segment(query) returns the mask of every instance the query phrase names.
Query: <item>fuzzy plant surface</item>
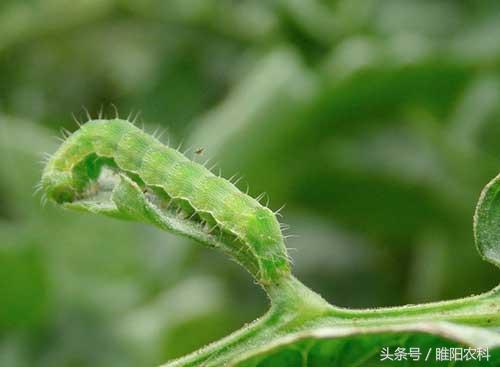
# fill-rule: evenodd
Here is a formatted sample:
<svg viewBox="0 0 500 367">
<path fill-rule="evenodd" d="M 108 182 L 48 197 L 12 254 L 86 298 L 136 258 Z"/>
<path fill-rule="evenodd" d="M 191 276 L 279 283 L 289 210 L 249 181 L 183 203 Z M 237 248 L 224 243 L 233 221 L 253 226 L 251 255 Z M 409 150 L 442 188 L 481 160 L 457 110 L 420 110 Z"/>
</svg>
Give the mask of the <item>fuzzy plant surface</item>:
<svg viewBox="0 0 500 367">
<path fill-rule="evenodd" d="M 117 118 L 90 120 L 68 136 L 57 151 L 47 159 L 40 183 L 44 198 L 68 209 L 148 223 L 167 231 L 186 236 L 204 245 L 222 250 L 245 268 L 265 291 L 270 301 L 270 309 L 265 315 L 226 337 L 182 358 L 166 363 L 163 367 L 188 366 L 365 366 L 412 365 L 419 362 L 428 365 L 446 366 L 477 365 L 500 366 L 500 286 L 486 293 L 459 299 L 425 304 L 386 308 L 354 310 L 331 305 L 293 276 L 279 221 L 275 213 L 255 199 L 242 192 L 231 182 L 214 174 L 204 166 L 190 160 L 177 150 L 166 146 L 128 121 Z M 474 218 L 474 230 L 477 249 L 483 258 L 496 266 L 500 266 L 500 175 L 488 184 L 481 195 Z M 462 360 L 442 360 L 442 349 L 463 351 Z M 399 356 L 400 360 L 383 351 L 394 350 L 413 352 Z"/>
</svg>

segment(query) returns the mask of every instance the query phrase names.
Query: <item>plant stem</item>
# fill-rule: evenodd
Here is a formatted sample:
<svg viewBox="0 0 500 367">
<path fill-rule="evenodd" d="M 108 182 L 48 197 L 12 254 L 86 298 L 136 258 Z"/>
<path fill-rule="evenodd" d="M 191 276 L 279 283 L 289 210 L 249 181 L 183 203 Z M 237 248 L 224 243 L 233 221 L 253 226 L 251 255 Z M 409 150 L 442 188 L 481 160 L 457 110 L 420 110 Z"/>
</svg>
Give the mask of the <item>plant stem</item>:
<svg viewBox="0 0 500 367">
<path fill-rule="evenodd" d="M 315 319 L 329 311 L 332 307 L 323 299 L 291 275 L 286 275 L 278 283 L 265 288 L 271 302 L 271 307 L 265 315 L 228 336 L 203 348 L 191 354 L 166 364 L 162 367 L 195 366 L 221 366 L 249 349 L 264 345 L 279 336 L 284 335 L 291 330 L 298 329 L 309 320 Z"/>
<path fill-rule="evenodd" d="M 355 310 L 337 307 L 333 307 L 328 315 L 337 321 L 342 319 L 349 324 L 359 326 L 384 325 L 403 322 L 438 321 L 450 321 L 478 326 L 496 326 L 500 325 L 500 286 L 498 286 L 491 291 L 475 296 L 451 300 L 415 305 L 409 305 L 394 307 Z"/>
<path fill-rule="evenodd" d="M 222 366 L 251 348 L 262 346 L 281 336 L 318 327 L 329 327 L 333 326 L 356 327 L 361 326 L 365 327 L 389 325 L 399 323 L 412 323 L 434 321 L 452 321 L 477 325 L 500 325 L 500 287 L 481 295 L 461 299 L 417 305 L 374 309 L 354 310 L 333 306 L 294 277 L 290 275 L 282 278 L 280 282 L 266 288 L 271 304 L 270 310 L 262 317 L 230 335 L 196 352 L 166 364 L 162 367 L 195 366 Z"/>
</svg>

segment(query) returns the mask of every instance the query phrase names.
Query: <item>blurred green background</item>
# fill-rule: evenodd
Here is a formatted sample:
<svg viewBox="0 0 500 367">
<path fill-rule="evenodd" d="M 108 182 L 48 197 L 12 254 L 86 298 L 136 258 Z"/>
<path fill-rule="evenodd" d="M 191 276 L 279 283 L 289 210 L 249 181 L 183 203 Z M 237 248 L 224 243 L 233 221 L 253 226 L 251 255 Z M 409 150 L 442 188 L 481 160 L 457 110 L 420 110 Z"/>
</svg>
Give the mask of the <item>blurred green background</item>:
<svg viewBox="0 0 500 367">
<path fill-rule="evenodd" d="M 241 1 L 219 0 L 74 0 L 2 0 L 0 8 L 0 366 L 122 366 L 149 366 L 185 354 L 234 330 L 262 314 L 268 306 L 264 295 L 247 273 L 223 255 L 148 226 L 64 211 L 50 204 L 42 208 L 33 188 L 40 176 L 42 153 L 55 151 L 60 128 L 77 129 L 71 114 L 84 121 L 83 105 L 95 116 L 102 105 L 106 113 L 113 115 L 113 102 L 123 116 L 140 110 L 145 129 L 151 133 L 158 128 L 166 130 L 163 140 L 192 150 L 187 155 L 200 162 L 210 158 L 225 177 L 243 175 L 237 186 L 255 196 L 265 190 L 274 210 L 286 203 L 282 212 L 295 237 L 287 239 L 297 276 L 335 305 L 354 307 L 386 306 L 454 298 L 484 291 L 498 284 L 500 278 L 493 266 L 481 261 L 473 245 L 472 216 L 480 190 L 500 169 L 500 5 L 498 1 L 307 0 Z M 202 157 L 192 152 L 203 147 Z"/>
</svg>

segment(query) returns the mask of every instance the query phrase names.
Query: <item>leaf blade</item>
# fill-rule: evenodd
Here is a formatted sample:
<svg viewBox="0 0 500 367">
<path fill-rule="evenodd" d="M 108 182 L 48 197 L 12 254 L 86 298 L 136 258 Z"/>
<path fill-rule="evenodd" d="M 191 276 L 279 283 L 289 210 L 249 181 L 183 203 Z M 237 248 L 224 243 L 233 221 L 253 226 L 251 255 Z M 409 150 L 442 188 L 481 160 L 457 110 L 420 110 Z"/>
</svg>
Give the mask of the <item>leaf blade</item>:
<svg viewBox="0 0 500 367">
<path fill-rule="evenodd" d="M 386 366 L 388 362 L 380 360 L 382 348 L 390 347 L 393 352 L 396 347 L 404 348 L 408 352 L 409 348 L 419 348 L 421 361 L 425 358 L 425 354 L 430 350 L 435 354 L 437 348 L 468 348 L 488 350 L 491 355 L 489 361 L 493 365 L 500 362 L 500 333 L 480 328 L 459 325 L 443 322 L 433 322 L 382 327 L 353 327 L 319 328 L 288 335 L 278 339 L 262 347 L 246 353 L 232 362 L 229 366 L 236 367 L 251 367 L 276 365 L 299 366 L 324 366 L 331 365 L 340 366 Z M 429 364 L 438 363 L 434 354 L 434 361 L 430 359 Z"/>
<path fill-rule="evenodd" d="M 500 267 L 500 191 L 500 175 L 498 175 L 487 184 L 482 191 L 477 205 L 474 217 L 474 236 L 477 250 L 483 259 L 499 267 Z"/>
</svg>

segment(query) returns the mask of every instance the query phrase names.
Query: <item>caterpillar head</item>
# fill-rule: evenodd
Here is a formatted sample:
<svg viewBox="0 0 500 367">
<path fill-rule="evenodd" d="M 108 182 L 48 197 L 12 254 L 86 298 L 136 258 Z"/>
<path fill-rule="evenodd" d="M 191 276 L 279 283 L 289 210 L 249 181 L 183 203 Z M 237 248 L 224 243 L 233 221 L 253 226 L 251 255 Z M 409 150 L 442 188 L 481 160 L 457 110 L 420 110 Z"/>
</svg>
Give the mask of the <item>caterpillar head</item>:
<svg viewBox="0 0 500 367">
<path fill-rule="evenodd" d="M 75 201 L 76 193 L 72 186 L 73 182 L 72 175 L 66 172 L 51 172 L 50 175 L 45 173 L 42 177 L 41 184 L 43 190 L 47 196 L 47 198 L 54 201 L 59 204 Z"/>
</svg>

